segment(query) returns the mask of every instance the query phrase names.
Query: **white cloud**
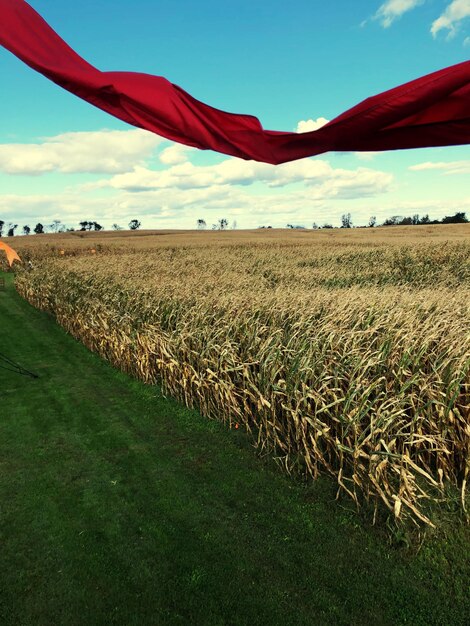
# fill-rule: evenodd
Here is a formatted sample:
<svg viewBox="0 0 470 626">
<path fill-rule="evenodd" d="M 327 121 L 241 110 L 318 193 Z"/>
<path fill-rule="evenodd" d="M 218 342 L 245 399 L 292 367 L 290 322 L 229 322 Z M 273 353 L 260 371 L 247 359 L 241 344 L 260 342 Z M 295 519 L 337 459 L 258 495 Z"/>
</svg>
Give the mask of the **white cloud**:
<svg viewBox="0 0 470 626">
<path fill-rule="evenodd" d="M 22 227 L 25 223 L 34 226 L 39 221 L 46 225 L 57 219 L 77 229 L 80 220 L 96 220 L 109 229 L 115 221 L 125 227 L 134 218 L 141 220 L 144 228 L 195 228 L 197 218 L 204 218 L 209 225 L 224 217 L 230 220 L 237 219 L 240 228 L 251 228 L 261 225 L 284 226 L 288 223 L 311 225 L 313 221 L 322 224 L 327 221 L 339 226 L 341 214 L 351 211 L 355 225 L 366 224 L 371 215 L 376 215 L 379 222 L 392 215 L 428 214 L 434 219 L 460 211 L 470 212 L 470 197 L 438 200 L 404 201 L 381 199 L 379 204 L 360 195 L 354 201 L 347 195 L 352 189 L 343 188 L 335 197 L 327 196 L 329 183 L 314 188 L 278 193 L 248 194 L 245 188 L 226 186 L 186 190 L 170 189 L 143 192 L 138 194 L 121 191 L 106 197 L 94 197 L 87 194 L 70 192 L 24 196 L 16 195 L 0 196 L 0 214 L 6 222 L 13 221 Z"/>
<path fill-rule="evenodd" d="M 378 153 L 379 152 L 371 151 L 366 151 L 362 152 L 356 152 L 354 153 L 357 158 L 362 161 L 372 161 L 374 158 Z"/>
<path fill-rule="evenodd" d="M 445 175 L 460 174 L 470 174 L 470 160 L 460 160 L 462 161 L 444 162 L 425 162 L 408 167 L 410 171 L 418 171 L 441 170 Z"/>
<path fill-rule="evenodd" d="M 196 189 L 239 185 L 246 186 L 262 183 L 271 188 L 280 188 L 297 183 L 303 183 L 307 188 L 315 187 L 329 197 L 359 195 L 374 195 L 386 191 L 392 182 L 392 175 L 381 171 L 364 168 L 349 170 L 332 167 L 327 161 L 316 159 L 303 159 L 277 166 L 234 158 L 229 158 L 215 165 L 196 166 L 189 162 L 179 164 L 162 171 L 151 170 L 144 167 L 135 167 L 133 171 L 117 175 L 111 178 L 88 184 L 84 188 L 90 190 L 109 187 L 132 192 L 163 189 L 195 190 Z"/>
<path fill-rule="evenodd" d="M 2 177 L 14 193 L 0 195 L 0 218 L 6 221 L 33 226 L 39 221 L 47 225 L 57 218 L 67 225 L 77 227 L 80 220 L 95 220 L 109 228 L 115 221 L 125 227 L 131 219 L 139 218 L 145 228 L 193 228 L 197 218 L 204 218 L 209 225 L 223 217 L 237 220 L 240 228 L 262 225 L 283 226 L 288 223 L 305 224 L 331 222 L 338 225 L 342 212 L 351 211 L 355 224 L 367 223 L 370 215 L 377 215 L 379 222 L 393 214 L 429 213 L 433 218 L 470 208 L 470 199 L 442 192 L 446 199 L 441 201 L 423 191 L 428 201 L 406 189 L 406 181 L 395 181 L 392 174 L 359 162 L 347 167 L 332 154 L 331 159 L 307 158 L 277 166 L 227 157 L 193 158 L 196 152 L 141 131 L 101 131 L 97 133 L 72 133 L 43 140 L 40 146 L 53 145 L 49 155 L 57 172 L 80 171 L 85 158 L 97 167 L 104 167 L 99 159 L 112 157 L 118 160 L 120 169 L 114 170 L 107 164 L 101 181 L 84 183 L 82 178 L 71 188 L 69 176 L 61 185 L 59 175 L 52 179 L 30 179 L 17 185 L 12 184 L 17 178 Z M 438 162 L 443 156 L 436 155 L 436 163 L 418 163 L 409 167 L 414 172 L 429 170 L 444 174 L 469 174 L 470 162 L 456 155 L 447 163 Z M 65 150 L 74 145 L 81 158 L 74 163 Z M 65 160 L 70 159 L 66 170 L 58 160 L 58 154 Z M 428 178 L 415 174 L 416 180 L 422 180 L 426 190 Z M 373 154 L 357 153 L 358 158 L 371 158 Z M 107 149 L 101 150 L 101 140 L 108 140 Z M 401 206 L 399 193 L 409 201 Z M 30 163 L 30 171 L 38 172 Z M 151 157 L 155 165 L 147 164 Z"/>
<path fill-rule="evenodd" d="M 470 47 L 470 37 L 466 37 L 463 42 L 463 46 L 466 47 Z"/>
<path fill-rule="evenodd" d="M 174 165 L 178 164 L 183 163 L 188 160 L 188 153 L 196 149 L 184 145 L 175 143 L 175 144 L 170 146 L 166 148 L 160 153 L 159 158 L 161 162 L 167 165 Z"/>
<path fill-rule="evenodd" d="M 39 221 L 47 225 L 57 218 L 67 225 L 76 227 L 81 219 L 95 220 L 108 227 L 115 222 L 125 225 L 132 218 L 143 218 L 149 227 L 191 227 L 200 213 L 208 221 L 224 215 L 235 218 L 246 227 L 256 226 L 257 220 L 284 225 L 289 221 L 301 219 L 306 211 L 317 210 L 316 221 L 320 220 L 319 207 L 325 206 L 326 199 L 334 202 L 375 196 L 388 191 L 393 179 L 391 174 L 363 167 L 353 169 L 335 168 L 327 160 L 308 158 L 277 166 L 234 158 L 220 157 L 213 164 L 196 165 L 189 160 L 193 149 L 168 142 L 142 130 L 66 133 L 48 138 L 37 144 L 14 144 L 0 145 L 0 168 L 11 174 L 33 175 L 48 172 L 87 172 L 109 174 L 100 180 L 60 188 L 59 178 L 55 179 L 56 192 L 41 193 L 45 183 L 30 181 L 18 194 L 0 195 L 0 216 L 6 221 L 33 225 Z M 148 164 L 150 157 L 154 158 L 158 169 L 152 169 Z M 319 128 L 326 120 L 321 118 L 315 122 Z M 159 153 L 155 150 L 156 145 L 162 148 Z"/>
<path fill-rule="evenodd" d="M 448 37 L 452 37 L 455 35 L 462 20 L 470 16 L 470 0 L 452 0 L 452 2 L 448 5 L 443 13 L 432 23 L 431 32 L 434 37 L 443 29 L 448 29 Z"/>
<path fill-rule="evenodd" d="M 380 21 L 382 26 L 386 28 L 390 27 L 393 22 L 407 12 L 424 3 L 424 0 L 386 0 L 379 8 L 373 18 Z"/>
<path fill-rule="evenodd" d="M 116 175 L 109 179 L 104 179 L 95 183 L 90 183 L 82 187 L 89 190 L 108 187 L 135 192 L 156 189 L 172 188 L 177 189 L 194 189 L 208 187 L 216 183 L 216 174 L 211 168 L 199 168 L 188 162 L 175 165 L 165 170 L 157 171 L 141 166 L 134 167 L 132 171 Z"/>
<path fill-rule="evenodd" d="M 315 120 L 312 119 L 299 121 L 295 130 L 295 132 L 300 133 L 304 133 L 317 130 L 327 124 L 330 121 L 323 117 L 320 117 Z"/>
<path fill-rule="evenodd" d="M 146 159 L 163 140 L 158 136 L 143 130 L 137 129 L 124 131 L 106 130 L 91 132 L 72 132 L 46 138 L 41 143 L 19 144 L 0 144 L 0 169 L 8 174 L 27 175 L 37 175 L 56 171 L 64 173 L 117 173 L 127 171 L 137 163 Z"/>
<path fill-rule="evenodd" d="M 125 226 L 133 217 L 141 220 L 144 227 L 165 227 L 170 223 L 172 227 L 195 227 L 197 217 L 203 217 L 209 224 L 224 216 L 231 219 L 238 218 L 240 227 L 255 227 L 264 222 L 284 226 L 287 222 L 305 219 L 307 213 L 309 221 L 331 219 L 331 207 L 325 209 L 325 195 L 320 189 L 311 192 L 304 190 L 274 195 L 266 193 L 254 196 L 239 188 L 227 186 L 192 190 L 165 189 L 137 194 L 119 191 L 113 197 L 97 198 L 70 193 L 48 195 L 22 196 L 16 195 L 0 196 L 0 213 L 7 223 L 13 220 L 21 226 L 28 224 L 33 226 L 39 221 L 45 225 L 57 219 L 76 228 L 81 220 L 95 220 L 108 228 L 115 222 Z M 344 210 L 335 208 L 338 218 Z"/>
</svg>

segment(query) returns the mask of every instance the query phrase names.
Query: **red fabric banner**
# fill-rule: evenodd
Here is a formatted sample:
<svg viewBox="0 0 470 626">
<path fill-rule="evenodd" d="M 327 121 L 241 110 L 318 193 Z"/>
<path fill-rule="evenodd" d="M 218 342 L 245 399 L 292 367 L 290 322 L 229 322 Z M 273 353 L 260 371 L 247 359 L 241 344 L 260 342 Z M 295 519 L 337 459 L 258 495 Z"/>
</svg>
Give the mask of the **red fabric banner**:
<svg viewBox="0 0 470 626">
<path fill-rule="evenodd" d="M 62 87 L 99 108 L 130 124 L 156 133 L 171 140 L 202 149 L 209 149 L 241 158 L 276 164 L 331 151 L 376 151 L 464 144 L 470 143 L 470 61 L 446 68 L 367 99 L 316 131 L 299 133 L 264 130 L 256 117 L 221 111 L 197 100 L 182 89 L 162 77 L 130 72 L 103 72 L 90 65 L 62 40 L 31 6 L 22 0 L 0 0 L 0 43 L 28 65 Z"/>
</svg>

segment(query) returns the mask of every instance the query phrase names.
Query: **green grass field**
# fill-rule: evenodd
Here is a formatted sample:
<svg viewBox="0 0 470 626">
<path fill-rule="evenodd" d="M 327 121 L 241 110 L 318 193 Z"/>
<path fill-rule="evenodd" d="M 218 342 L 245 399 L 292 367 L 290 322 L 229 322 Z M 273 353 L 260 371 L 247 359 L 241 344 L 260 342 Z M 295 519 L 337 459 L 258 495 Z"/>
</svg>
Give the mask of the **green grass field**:
<svg viewBox="0 0 470 626">
<path fill-rule="evenodd" d="M 37 381 L 0 368 L 0 621 L 1 625 L 190 624 L 204 625 L 399 624 L 427 625 L 466 624 L 470 613 L 469 527 L 461 526 L 426 539 L 419 550 L 390 544 L 389 538 L 361 520 L 348 501 L 334 502 L 335 486 L 327 479 L 306 485 L 285 475 L 271 462 L 258 458 L 246 433 L 228 429 L 162 397 L 158 389 L 140 384 L 115 370 L 70 337 L 48 316 L 30 307 L 15 293 L 11 275 L 7 275 L 7 291 L 0 293 L 0 351 L 39 375 Z"/>
</svg>

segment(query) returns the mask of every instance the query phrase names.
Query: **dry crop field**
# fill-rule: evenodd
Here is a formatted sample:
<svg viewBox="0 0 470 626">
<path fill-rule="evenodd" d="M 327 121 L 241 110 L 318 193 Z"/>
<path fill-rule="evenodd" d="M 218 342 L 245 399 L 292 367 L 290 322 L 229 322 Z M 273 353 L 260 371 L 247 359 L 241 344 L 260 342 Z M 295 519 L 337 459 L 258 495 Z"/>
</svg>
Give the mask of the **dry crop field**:
<svg viewBox="0 0 470 626">
<path fill-rule="evenodd" d="M 10 239 L 25 259 L 32 259 L 33 270 L 19 269 L 16 279 L 17 291 L 37 308 L 50 311 L 68 332 L 121 369 L 150 383 L 161 383 L 167 392 L 206 415 L 251 432 L 260 450 L 277 458 L 287 471 L 299 471 L 312 477 L 325 472 L 337 479 L 339 491 L 346 493 L 359 505 L 367 499 L 377 512 L 388 511 L 398 519 L 411 519 L 419 523 L 435 523 L 436 500 L 452 506 L 457 500 L 465 515 L 470 454 L 470 224 L 321 231 L 230 231 L 224 232 L 166 231 L 126 233 L 74 233 Z"/>
</svg>

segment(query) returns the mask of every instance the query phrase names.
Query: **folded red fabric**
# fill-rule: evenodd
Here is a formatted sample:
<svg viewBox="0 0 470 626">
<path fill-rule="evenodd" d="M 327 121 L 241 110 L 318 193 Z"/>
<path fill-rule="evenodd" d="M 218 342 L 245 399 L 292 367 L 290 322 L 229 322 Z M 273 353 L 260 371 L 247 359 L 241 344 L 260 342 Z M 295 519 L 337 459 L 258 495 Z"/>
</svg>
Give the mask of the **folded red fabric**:
<svg viewBox="0 0 470 626">
<path fill-rule="evenodd" d="M 257 117 L 224 112 L 199 101 L 163 77 L 127 72 L 102 72 L 88 63 L 63 41 L 32 7 L 23 0 L 0 0 L 0 43 L 31 67 L 62 87 L 99 108 L 130 124 L 153 132 L 172 140 L 202 149 L 209 149 L 241 158 L 276 164 L 331 151 L 376 151 L 464 144 L 470 143 L 470 61 L 448 67 L 367 99 L 339 116 L 320 129 L 305 133 L 298 133 L 264 130 Z"/>
</svg>

